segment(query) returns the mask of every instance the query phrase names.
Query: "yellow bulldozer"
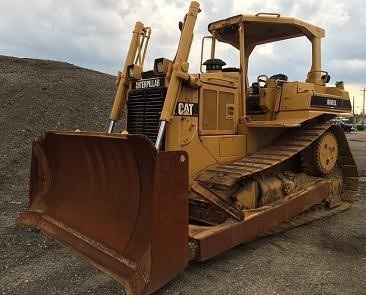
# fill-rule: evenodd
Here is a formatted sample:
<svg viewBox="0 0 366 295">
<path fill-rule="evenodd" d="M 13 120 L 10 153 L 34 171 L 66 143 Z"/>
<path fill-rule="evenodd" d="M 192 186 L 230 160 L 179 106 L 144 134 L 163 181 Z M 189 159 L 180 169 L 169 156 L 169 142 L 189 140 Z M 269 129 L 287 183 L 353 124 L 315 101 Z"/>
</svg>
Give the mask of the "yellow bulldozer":
<svg viewBox="0 0 366 295">
<path fill-rule="evenodd" d="M 121 283 L 128 294 L 148 294 L 154 292 L 182 271 L 191 260 L 204 261 L 226 250 L 264 235 L 308 222 L 348 208 L 356 198 L 358 185 L 357 168 L 343 131 L 328 122 L 338 114 L 351 111 L 349 95 L 343 84 L 329 85 L 330 75 L 321 67 L 321 40 L 325 34 L 323 29 L 300 20 L 271 13 L 259 13 L 255 15 L 238 15 L 208 24 L 209 35 L 203 38 L 199 73 L 190 73 L 188 61 L 196 19 L 200 11 L 200 4 L 193 0 L 180 26 L 180 38 L 175 57 L 171 60 L 164 58 L 155 58 L 152 71 L 143 67 L 152 29 L 139 22 L 135 24 L 123 71 L 117 77 L 117 90 L 107 132 L 69 131 L 48 131 L 34 141 L 31 164 L 29 209 L 18 218 L 17 223 L 35 227 L 73 249 L 83 257 Z M 305 36 L 311 43 L 311 67 L 303 81 L 290 81 L 286 74 L 260 75 L 249 84 L 248 66 L 251 55 L 259 45 L 290 39 Z M 220 44 L 233 48 L 239 63 L 234 67 L 226 67 L 218 49 Z M 116 130 L 116 123 L 126 111 L 127 130 Z M 202 59 L 206 52 L 208 60 Z"/>
</svg>

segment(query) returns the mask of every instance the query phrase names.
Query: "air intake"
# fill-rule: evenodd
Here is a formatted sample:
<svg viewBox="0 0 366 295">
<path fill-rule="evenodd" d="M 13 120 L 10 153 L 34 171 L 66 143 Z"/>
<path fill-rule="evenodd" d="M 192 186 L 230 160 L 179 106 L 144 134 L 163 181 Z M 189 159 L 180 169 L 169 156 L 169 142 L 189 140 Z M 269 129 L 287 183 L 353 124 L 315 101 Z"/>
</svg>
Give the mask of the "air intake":
<svg viewBox="0 0 366 295">
<path fill-rule="evenodd" d="M 134 90 L 129 92 L 127 105 L 128 109 L 127 126 L 127 131 L 131 134 L 142 134 L 148 137 L 151 141 L 155 143 L 157 137 L 159 126 L 159 122 L 160 114 L 162 110 L 165 98 L 166 92 L 166 88 L 165 87 L 161 88 L 158 88 L 142 90 Z"/>
</svg>

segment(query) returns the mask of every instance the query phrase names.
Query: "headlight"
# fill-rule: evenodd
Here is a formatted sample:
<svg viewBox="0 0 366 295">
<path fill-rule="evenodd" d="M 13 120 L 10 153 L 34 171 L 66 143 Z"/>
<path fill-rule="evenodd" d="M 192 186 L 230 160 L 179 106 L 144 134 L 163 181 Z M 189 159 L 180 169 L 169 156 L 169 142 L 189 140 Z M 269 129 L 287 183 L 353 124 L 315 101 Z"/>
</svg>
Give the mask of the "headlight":
<svg viewBox="0 0 366 295">
<path fill-rule="evenodd" d="M 164 75 L 168 72 L 169 66 L 169 65 L 173 62 L 165 58 L 157 58 L 159 59 L 155 59 L 154 64 L 154 74 L 157 75 Z"/>
<path fill-rule="evenodd" d="M 156 65 L 156 70 L 157 68 L 158 73 L 163 73 L 163 68 L 164 70 L 163 65 L 163 61 L 161 60 L 159 61 L 158 61 Z"/>
<path fill-rule="evenodd" d="M 128 69 L 128 74 L 129 78 L 134 78 L 134 73 L 133 64 L 131 68 L 131 65 Z"/>
<path fill-rule="evenodd" d="M 134 64 L 127 66 L 127 74 L 130 79 L 141 79 L 142 69 L 142 67 L 138 65 Z"/>
</svg>

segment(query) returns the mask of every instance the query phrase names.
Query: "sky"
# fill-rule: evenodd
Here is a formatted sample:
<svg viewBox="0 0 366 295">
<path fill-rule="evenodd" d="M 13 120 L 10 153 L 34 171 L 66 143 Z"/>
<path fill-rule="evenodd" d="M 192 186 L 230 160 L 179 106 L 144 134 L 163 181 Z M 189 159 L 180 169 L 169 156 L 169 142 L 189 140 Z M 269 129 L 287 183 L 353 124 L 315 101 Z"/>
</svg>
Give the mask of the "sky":
<svg viewBox="0 0 366 295">
<path fill-rule="evenodd" d="M 165 57 L 173 60 L 179 38 L 178 22 L 182 20 L 190 4 L 190 0 L 147 0 L 66 0 L 62 1 L 52 0 L 0 0 L 0 55 L 45 59 L 63 61 L 79 66 L 115 75 L 123 66 L 135 22 L 140 21 L 152 29 L 144 70 L 150 69 L 155 58 Z M 240 14 L 255 14 L 259 12 L 275 12 L 287 17 L 294 17 L 321 27 L 325 29 L 326 35 L 322 40 L 322 69 L 328 71 L 331 77 L 330 86 L 337 81 L 344 81 L 345 87 L 350 93 L 351 101 L 355 100 L 355 112 L 360 114 L 363 104 L 363 90 L 366 85 L 366 1 L 352 0 L 274 0 L 268 1 L 236 0 L 200 0 L 201 11 L 197 19 L 194 38 L 189 59 L 191 72 L 199 72 L 202 36 L 208 36 L 207 26 L 211 22 Z M 310 68 L 310 42 L 304 38 L 295 39 L 257 47 L 249 64 L 249 78 L 252 83 L 258 75 L 264 74 L 268 76 L 279 73 L 285 73 L 291 80 L 304 81 Z M 233 57 L 238 54 L 234 49 L 223 46 L 218 48 L 228 66 L 236 66 L 237 60 Z"/>
</svg>

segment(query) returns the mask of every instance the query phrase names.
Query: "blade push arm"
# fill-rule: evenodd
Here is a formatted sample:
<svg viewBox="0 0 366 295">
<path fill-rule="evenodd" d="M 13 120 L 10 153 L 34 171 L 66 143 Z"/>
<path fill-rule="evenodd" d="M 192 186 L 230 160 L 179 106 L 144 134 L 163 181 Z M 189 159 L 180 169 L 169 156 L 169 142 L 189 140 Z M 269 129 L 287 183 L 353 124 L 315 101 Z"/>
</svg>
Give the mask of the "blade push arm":
<svg viewBox="0 0 366 295">
<path fill-rule="evenodd" d="M 146 28 L 142 22 L 136 22 L 135 27 L 133 31 L 132 37 L 122 73 L 120 72 L 118 73 L 117 82 L 117 86 L 118 86 L 110 116 L 110 122 L 108 128 L 108 133 L 112 133 L 114 124 L 118 121 L 121 115 L 121 112 L 126 102 L 127 97 L 127 93 L 129 85 L 129 80 L 127 70 L 128 66 L 137 62 L 142 68 L 144 60 L 147 44 L 150 37 L 151 32 L 150 28 Z"/>
<path fill-rule="evenodd" d="M 168 88 L 161 115 L 160 116 L 160 126 L 158 136 L 156 142 L 155 147 L 159 150 L 161 146 L 162 140 L 165 130 L 165 126 L 171 119 L 178 96 L 181 86 L 182 81 L 191 79 L 188 73 L 188 68 L 189 66 L 187 62 L 192 42 L 194 36 L 193 31 L 197 17 L 197 16 L 200 11 L 198 2 L 192 1 L 184 22 L 182 32 L 179 43 L 176 55 L 175 62 L 173 66 Z"/>
</svg>

